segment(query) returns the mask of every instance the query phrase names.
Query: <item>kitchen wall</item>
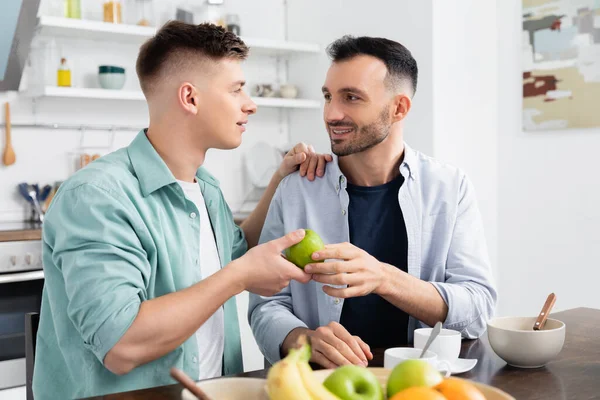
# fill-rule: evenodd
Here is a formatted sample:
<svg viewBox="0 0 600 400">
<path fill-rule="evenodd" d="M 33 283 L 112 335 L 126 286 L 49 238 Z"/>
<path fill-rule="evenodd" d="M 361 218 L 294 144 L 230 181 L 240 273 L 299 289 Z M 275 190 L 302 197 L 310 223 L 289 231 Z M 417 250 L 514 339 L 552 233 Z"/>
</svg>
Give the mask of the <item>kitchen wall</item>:
<svg viewBox="0 0 600 400">
<path fill-rule="evenodd" d="M 543 304 L 548 293 L 554 291 L 557 295 L 556 309 L 563 309 L 583 306 L 600 308 L 597 286 L 600 279 L 600 178 L 597 172 L 600 168 L 597 153 L 600 146 L 600 128 L 558 131 L 523 132 L 521 120 L 522 96 L 521 42 L 521 0 L 503 0 L 497 2 L 498 52 L 498 237 L 499 287 L 502 294 L 499 306 L 499 314 L 535 315 Z"/>
</svg>

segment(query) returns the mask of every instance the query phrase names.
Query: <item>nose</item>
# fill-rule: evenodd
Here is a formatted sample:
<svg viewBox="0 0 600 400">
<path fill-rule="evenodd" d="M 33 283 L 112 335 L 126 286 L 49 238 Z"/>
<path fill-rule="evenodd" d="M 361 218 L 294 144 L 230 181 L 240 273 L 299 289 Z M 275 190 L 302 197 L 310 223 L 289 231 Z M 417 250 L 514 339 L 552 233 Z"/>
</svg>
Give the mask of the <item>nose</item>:
<svg viewBox="0 0 600 400">
<path fill-rule="evenodd" d="M 324 110 L 324 119 L 326 123 L 343 120 L 345 116 L 341 108 L 334 102 L 332 101 L 328 103 L 325 103 Z"/>
<path fill-rule="evenodd" d="M 257 106 L 252 100 L 250 97 L 247 97 L 247 101 L 248 100 L 245 104 L 243 108 L 243 112 L 247 113 L 249 115 L 255 114 L 257 110 Z"/>
</svg>

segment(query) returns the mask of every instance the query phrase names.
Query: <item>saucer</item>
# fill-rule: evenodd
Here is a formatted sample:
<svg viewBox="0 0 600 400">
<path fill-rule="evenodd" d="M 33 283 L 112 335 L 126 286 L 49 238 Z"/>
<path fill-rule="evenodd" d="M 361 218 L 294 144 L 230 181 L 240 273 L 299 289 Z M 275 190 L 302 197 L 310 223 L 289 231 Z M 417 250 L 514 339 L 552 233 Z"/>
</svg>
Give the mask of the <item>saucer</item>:
<svg viewBox="0 0 600 400">
<path fill-rule="evenodd" d="M 451 364 L 451 374 L 454 375 L 461 374 L 469 371 L 473 369 L 476 365 L 478 361 L 477 359 L 465 359 L 459 358 Z"/>
</svg>

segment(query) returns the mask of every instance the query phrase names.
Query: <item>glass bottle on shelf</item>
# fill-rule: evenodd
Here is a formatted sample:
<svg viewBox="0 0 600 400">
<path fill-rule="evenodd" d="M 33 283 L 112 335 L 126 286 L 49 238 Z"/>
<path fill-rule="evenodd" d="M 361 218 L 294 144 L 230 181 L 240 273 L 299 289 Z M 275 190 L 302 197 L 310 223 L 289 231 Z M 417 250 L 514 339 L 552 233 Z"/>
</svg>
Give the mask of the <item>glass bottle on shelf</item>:
<svg viewBox="0 0 600 400">
<path fill-rule="evenodd" d="M 194 8 L 196 9 L 195 16 L 195 23 L 200 24 L 198 23 L 209 22 L 213 24 L 218 25 L 224 28 L 227 28 L 225 18 L 225 12 L 223 2 L 223 0 L 207 0 L 200 6 Z"/>
<path fill-rule="evenodd" d="M 81 0 L 64 0 L 64 17 L 68 18 L 81 19 Z"/>
<path fill-rule="evenodd" d="M 57 86 L 62 87 L 71 87 L 71 71 L 69 66 L 68 66 L 66 58 L 62 57 L 57 73 Z"/>
<path fill-rule="evenodd" d="M 227 14 L 226 17 L 226 26 L 227 30 L 239 36 L 241 35 L 240 23 L 240 19 L 238 15 L 236 14 Z"/>
<path fill-rule="evenodd" d="M 126 11 L 128 23 L 137 25 L 142 26 L 156 26 L 156 22 L 154 12 L 154 4 L 153 0 L 130 0 L 127 4 L 127 9 Z"/>
<path fill-rule="evenodd" d="M 103 7 L 103 18 L 104 22 L 112 23 L 116 23 L 118 24 L 122 23 L 122 6 L 120 0 L 110 0 L 104 2 Z"/>
</svg>

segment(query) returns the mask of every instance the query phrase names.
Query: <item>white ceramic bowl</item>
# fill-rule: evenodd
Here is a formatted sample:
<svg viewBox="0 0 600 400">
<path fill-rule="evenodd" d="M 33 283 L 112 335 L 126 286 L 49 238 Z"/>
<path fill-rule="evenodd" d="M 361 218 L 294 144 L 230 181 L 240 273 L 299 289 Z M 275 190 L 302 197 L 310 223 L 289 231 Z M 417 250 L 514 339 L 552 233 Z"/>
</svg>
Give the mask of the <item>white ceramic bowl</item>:
<svg viewBox="0 0 600 400">
<path fill-rule="evenodd" d="M 523 368 L 535 368 L 542 367 L 557 356 L 563 348 L 566 330 L 564 322 L 548 318 L 543 330 L 536 331 L 532 329 L 537 317 L 504 317 L 492 319 L 487 325 L 488 338 L 492 348 L 498 356 L 512 366 Z"/>
<path fill-rule="evenodd" d="M 123 88 L 126 80 L 126 76 L 125 73 L 100 73 L 98 76 L 100 86 L 104 89 L 119 90 Z"/>
</svg>

